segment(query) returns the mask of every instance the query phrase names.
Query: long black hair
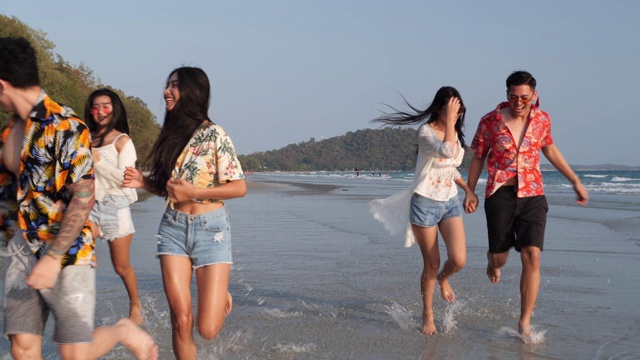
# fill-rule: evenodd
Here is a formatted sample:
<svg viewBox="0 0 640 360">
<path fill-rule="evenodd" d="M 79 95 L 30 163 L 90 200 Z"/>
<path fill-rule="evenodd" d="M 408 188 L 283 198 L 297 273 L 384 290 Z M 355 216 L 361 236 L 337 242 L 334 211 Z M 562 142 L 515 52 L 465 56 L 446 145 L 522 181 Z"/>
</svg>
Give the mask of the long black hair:
<svg viewBox="0 0 640 360">
<path fill-rule="evenodd" d="M 119 96 L 113 91 L 107 88 L 103 88 L 93 91 L 89 96 L 85 105 L 85 121 L 95 139 L 99 139 L 97 147 L 102 146 L 105 136 L 114 129 L 128 135 L 130 131 L 125 108 Z M 112 106 L 112 121 L 107 126 L 106 130 L 100 134 L 96 134 L 98 128 L 92 113 L 93 102 L 97 96 L 107 96 L 110 98 Z"/>
<path fill-rule="evenodd" d="M 178 78 L 178 87 L 180 95 L 173 109 L 165 112 L 164 122 L 159 135 L 145 163 L 150 165 L 149 185 L 155 193 L 166 195 L 166 183 L 172 176 L 172 172 L 179 156 L 196 130 L 205 120 L 209 120 L 208 111 L 210 103 L 210 83 L 206 74 L 202 69 L 194 67 L 181 67 L 174 70 L 169 74 L 168 79 L 175 73 Z"/>
<path fill-rule="evenodd" d="M 394 112 L 390 113 L 386 113 L 371 122 L 380 122 L 386 125 L 411 125 L 425 122 L 430 123 L 437 121 L 439 115 L 446 107 L 451 97 L 457 97 L 460 101 L 460 105 L 463 110 L 462 114 L 459 118 L 455 125 L 455 129 L 458 135 L 459 142 L 463 148 L 465 146 L 463 128 L 464 130 L 464 121 L 466 113 L 466 109 L 460 94 L 454 87 L 448 86 L 443 86 L 437 91 L 433 100 L 429 106 L 425 110 L 421 110 L 413 106 L 403 97 L 406 105 L 410 108 L 412 112 L 402 111 L 390 106 L 389 106 Z"/>
</svg>

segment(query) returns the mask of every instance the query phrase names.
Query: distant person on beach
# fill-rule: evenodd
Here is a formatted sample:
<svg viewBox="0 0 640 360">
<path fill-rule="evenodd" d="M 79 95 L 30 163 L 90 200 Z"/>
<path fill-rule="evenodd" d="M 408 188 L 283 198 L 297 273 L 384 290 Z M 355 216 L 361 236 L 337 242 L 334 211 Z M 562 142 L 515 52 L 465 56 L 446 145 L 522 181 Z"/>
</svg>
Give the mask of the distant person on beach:
<svg viewBox="0 0 640 360">
<path fill-rule="evenodd" d="M 223 201 L 244 196 L 247 191 L 243 173 L 231 140 L 222 127 L 214 123 L 208 115 L 210 100 L 210 84 L 206 73 L 201 68 L 181 67 L 172 71 L 167 80 L 164 95 L 166 106 L 164 124 L 149 157 L 150 173 L 143 175 L 140 170 L 130 167 L 125 172 L 123 187 L 142 187 L 155 194 L 167 197 L 167 205 L 159 227 L 157 252 L 160 262 L 164 287 L 171 314 L 173 348 L 177 359 L 196 359 L 196 349 L 193 333 L 194 319 L 192 306 L 191 287 L 192 274 L 195 270 L 198 302 L 197 329 L 202 337 L 209 340 L 217 337 L 232 306 L 232 296 L 227 290 L 232 262 L 230 226 L 227 211 Z"/>
<path fill-rule="evenodd" d="M 572 183 L 577 196 L 577 203 L 584 206 L 588 201 L 588 193 L 559 150 L 555 145 L 551 135 L 551 124 L 549 115 L 537 107 L 536 79 L 527 71 L 515 71 L 506 80 L 506 91 L 507 101 L 500 103 L 496 109 L 482 117 L 471 146 L 475 154 L 469 169 L 468 184 L 474 192 L 486 159 L 488 174 L 484 203 L 489 242 L 487 275 L 492 284 L 500 281 L 500 268 L 506 264 L 510 249 L 514 247 L 521 254 L 522 272 L 520 280 L 521 308 L 518 330 L 526 343 L 530 342 L 530 323 L 540 284 L 540 257 L 543 246 L 548 205 L 544 193 L 542 175 L 539 164 L 541 151 L 555 168 Z M 468 198 L 464 206 L 474 211 L 478 204 L 476 198 Z"/>
<path fill-rule="evenodd" d="M 53 338 L 63 359 L 96 359 L 106 354 L 118 343 L 123 344 L 140 359 L 156 359 L 159 351 L 152 338 L 128 318 L 121 319 L 113 326 L 103 326 L 93 329 L 96 297 L 94 239 L 87 219 L 94 204 L 94 168 L 90 148 L 90 134 L 87 126 L 70 108 L 55 102 L 41 89 L 35 51 L 25 38 L 0 38 L 0 108 L 14 114 L 2 131 L 0 146 L 0 239 L 8 242 L 8 255 L 4 272 L 4 334 L 11 341 L 11 355 L 16 359 L 42 359 L 43 334 L 50 312 L 54 314 L 55 324 Z"/>
<path fill-rule="evenodd" d="M 432 305 L 436 281 L 440 284 L 441 296 L 446 302 L 455 302 L 455 295 L 449 282 L 449 278 L 464 267 L 466 262 L 466 243 L 461 204 L 458 198 L 458 191 L 456 184 L 466 191 L 466 198 L 477 199 L 456 168 L 461 165 L 464 153 L 464 136 L 463 132 L 465 109 L 459 92 L 453 87 L 445 86 L 438 90 L 430 106 L 424 110 L 420 110 L 407 103 L 413 112 L 398 111 L 381 116 L 373 121 L 393 126 L 404 125 L 422 124 L 418 131 L 418 152 L 413 185 L 408 189 L 386 199 L 371 201 L 370 209 L 375 218 L 383 223 L 390 232 L 394 234 L 406 229 L 406 237 L 405 246 L 410 247 L 415 241 L 419 245 L 423 259 L 423 269 L 420 281 L 423 304 L 423 334 L 437 334 Z M 440 255 L 438 247 L 438 230 L 447 249 L 447 259 L 440 273 Z"/>
<path fill-rule="evenodd" d="M 143 313 L 138 293 L 136 273 L 130 262 L 130 246 L 135 231 L 129 205 L 137 200 L 137 193 L 135 189 L 121 187 L 125 167 L 134 166 L 137 158 L 135 147 L 129 135 L 129 127 L 125 108 L 119 96 L 112 90 L 104 88 L 93 91 L 88 98 L 85 107 L 85 120 L 91 132 L 95 182 L 95 204 L 90 214 L 89 219 L 95 239 L 99 236 L 108 241 L 113 268 L 123 281 L 130 300 L 129 318 L 139 325 L 143 322 Z"/>
</svg>

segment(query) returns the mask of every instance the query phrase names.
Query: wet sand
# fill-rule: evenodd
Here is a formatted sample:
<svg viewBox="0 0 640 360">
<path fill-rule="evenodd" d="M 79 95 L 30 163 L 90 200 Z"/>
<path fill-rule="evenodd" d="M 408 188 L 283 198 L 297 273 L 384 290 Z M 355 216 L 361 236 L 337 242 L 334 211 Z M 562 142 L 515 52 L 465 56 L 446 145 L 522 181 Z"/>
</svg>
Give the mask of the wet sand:
<svg viewBox="0 0 640 360">
<path fill-rule="evenodd" d="M 230 290 L 234 297 L 234 307 L 219 338 L 213 341 L 204 341 L 196 334 L 201 359 L 587 359 L 640 358 L 640 323 L 637 301 L 640 296 L 640 249 L 638 239 L 640 208 L 624 199 L 594 197 L 588 209 L 574 206 L 566 196 L 549 194 L 550 210 L 542 262 L 542 283 L 532 322 L 540 343 L 524 346 L 514 334 L 518 319 L 520 262 L 516 252 L 512 251 L 499 284 L 491 285 L 486 276 L 486 234 L 483 208 L 476 214 L 464 216 L 468 248 L 468 265 L 450 280 L 459 301 L 450 306 L 438 297 L 434 299 L 438 335 L 426 336 L 419 333 L 421 322 L 421 301 L 419 291 L 421 258 L 417 247 L 404 248 L 402 239 L 389 237 L 382 226 L 369 216 L 367 204 L 370 200 L 387 196 L 398 190 L 398 186 L 358 182 L 251 176 L 249 180 L 249 194 L 244 198 L 227 201 L 232 223 L 234 265 L 231 275 Z M 132 259 L 138 273 L 141 294 L 147 320 L 145 326 L 159 343 L 161 359 L 173 359 L 168 310 L 155 253 L 155 233 L 162 213 L 163 199 L 151 197 L 132 206 L 137 230 L 132 247 Z M 97 324 L 112 324 L 128 312 L 126 291 L 111 268 L 107 245 L 99 242 L 97 248 L 99 258 Z M 45 359 L 57 359 L 49 325 L 45 337 Z M 131 355 L 119 347 L 105 359 L 132 359 Z M 8 359 L 9 341 L 0 340 L 0 360 Z"/>
</svg>

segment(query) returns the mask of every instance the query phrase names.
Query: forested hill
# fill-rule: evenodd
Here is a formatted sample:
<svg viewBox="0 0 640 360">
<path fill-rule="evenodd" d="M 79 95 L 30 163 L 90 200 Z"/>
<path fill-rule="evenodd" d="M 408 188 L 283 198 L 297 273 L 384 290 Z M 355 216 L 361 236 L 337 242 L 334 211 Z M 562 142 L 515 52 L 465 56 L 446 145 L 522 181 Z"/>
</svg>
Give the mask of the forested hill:
<svg viewBox="0 0 640 360">
<path fill-rule="evenodd" d="M 134 96 L 128 96 L 122 91 L 117 89 L 117 84 L 102 83 L 93 76 L 93 71 L 88 67 L 84 65 L 75 66 L 70 64 L 59 55 L 54 52 L 55 44 L 46 38 L 46 33 L 31 28 L 16 18 L 0 14 L 0 37 L 26 37 L 35 49 L 38 58 L 39 72 L 42 87 L 53 100 L 71 107 L 82 119 L 84 115 L 84 108 L 85 102 L 91 92 L 99 87 L 107 87 L 118 93 L 126 108 L 132 139 L 136 147 L 138 159 L 145 159 L 157 137 L 160 127 L 155 121 L 155 117 L 142 100 Z M 0 111 L 0 126 L 4 125 L 9 118 L 10 114 Z"/>
<path fill-rule="evenodd" d="M 412 128 L 392 128 L 388 127 L 383 129 L 366 129 L 350 132 L 344 135 L 318 141 L 312 138 L 308 141 L 289 145 L 281 149 L 254 153 L 247 155 L 239 156 L 243 169 L 250 171 L 352 171 L 357 168 L 366 171 L 382 171 L 393 170 L 414 171 L 417 151 L 417 130 Z M 470 161 L 467 151 L 463 164 L 464 168 Z"/>
</svg>

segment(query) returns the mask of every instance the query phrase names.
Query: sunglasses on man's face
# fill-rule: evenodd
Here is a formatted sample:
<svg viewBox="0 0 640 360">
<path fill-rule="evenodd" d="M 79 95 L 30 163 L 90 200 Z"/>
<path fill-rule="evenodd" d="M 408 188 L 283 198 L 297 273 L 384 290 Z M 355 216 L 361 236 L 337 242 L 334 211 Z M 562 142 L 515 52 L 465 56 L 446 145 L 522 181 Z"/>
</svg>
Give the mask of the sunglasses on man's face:
<svg viewBox="0 0 640 360">
<path fill-rule="evenodd" d="M 508 101 L 512 103 L 516 103 L 519 101 L 525 104 L 530 103 L 533 99 L 530 95 L 520 96 L 512 94 L 509 94 L 508 97 Z"/>
</svg>

